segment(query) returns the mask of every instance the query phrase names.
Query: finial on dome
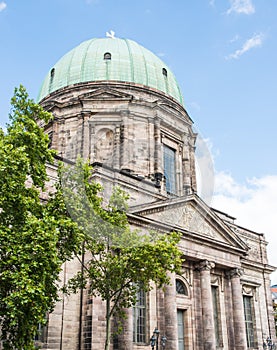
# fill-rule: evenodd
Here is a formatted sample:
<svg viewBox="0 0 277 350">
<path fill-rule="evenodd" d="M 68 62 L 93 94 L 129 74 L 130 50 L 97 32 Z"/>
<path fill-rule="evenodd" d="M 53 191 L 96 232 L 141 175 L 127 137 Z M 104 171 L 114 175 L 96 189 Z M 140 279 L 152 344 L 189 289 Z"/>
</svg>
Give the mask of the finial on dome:
<svg viewBox="0 0 277 350">
<path fill-rule="evenodd" d="M 109 31 L 111 32 L 106 32 L 106 37 L 114 39 L 115 37 L 115 32 L 112 30 Z"/>
</svg>

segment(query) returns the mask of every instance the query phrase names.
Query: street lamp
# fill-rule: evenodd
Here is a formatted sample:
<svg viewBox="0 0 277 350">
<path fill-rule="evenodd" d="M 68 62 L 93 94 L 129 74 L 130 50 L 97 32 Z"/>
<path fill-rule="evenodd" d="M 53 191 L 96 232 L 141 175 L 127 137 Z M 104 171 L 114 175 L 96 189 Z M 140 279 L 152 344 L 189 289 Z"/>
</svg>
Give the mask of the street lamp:
<svg viewBox="0 0 277 350">
<path fill-rule="evenodd" d="M 150 343 L 152 350 L 154 350 L 154 349 L 156 345 L 156 350 L 159 350 L 159 338 L 160 332 L 158 328 L 156 327 L 153 332 L 153 334 L 151 338 L 150 339 Z M 165 349 L 165 346 L 167 339 L 165 336 L 162 336 L 161 339 L 161 343 L 163 350 Z"/>
<path fill-rule="evenodd" d="M 165 349 L 166 342 L 167 340 L 166 336 L 162 336 L 161 339 L 161 343 L 163 350 Z"/>
<path fill-rule="evenodd" d="M 156 341 L 156 337 L 154 335 L 154 333 L 150 339 L 150 343 L 152 350 L 154 350 L 155 345 Z"/>
<path fill-rule="evenodd" d="M 266 337 L 268 338 L 264 340 L 263 345 L 263 349 L 271 349 L 269 350 L 273 349 L 272 350 L 276 349 L 276 347 L 274 343 L 272 341 L 270 337 Z"/>
<path fill-rule="evenodd" d="M 158 344 L 159 336 L 160 332 L 158 328 L 156 327 L 153 332 L 153 336 L 154 334 L 156 338 L 156 350 L 158 350 Z"/>
</svg>

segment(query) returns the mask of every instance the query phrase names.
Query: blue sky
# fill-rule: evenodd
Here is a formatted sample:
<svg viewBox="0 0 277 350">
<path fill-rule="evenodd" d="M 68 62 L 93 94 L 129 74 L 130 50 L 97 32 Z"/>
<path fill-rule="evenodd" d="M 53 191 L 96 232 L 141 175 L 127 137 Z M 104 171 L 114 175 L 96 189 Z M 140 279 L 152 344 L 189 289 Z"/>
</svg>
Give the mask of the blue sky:
<svg viewBox="0 0 277 350">
<path fill-rule="evenodd" d="M 83 41 L 95 37 L 104 37 L 107 30 L 114 30 L 117 37 L 133 39 L 159 56 L 173 70 L 182 90 L 187 111 L 195 123 L 196 130 L 200 133 L 208 146 L 214 163 L 215 193 L 213 200 L 214 206 L 238 217 L 238 222 L 260 232 L 265 232 L 269 241 L 270 263 L 277 265 L 274 248 L 277 243 L 277 222 L 275 210 L 277 194 L 277 136 L 277 114 L 276 110 L 277 80 L 277 0 L 149 0 L 133 1 L 127 0 L 0 0 L 1 61 L 0 70 L 0 123 L 3 127 L 8 120 L 9 102 L 15 87 L 23 83 L 32 98 L 36 99 L 41 84 L 50 67 L 64 54 Z"/>
</svg>

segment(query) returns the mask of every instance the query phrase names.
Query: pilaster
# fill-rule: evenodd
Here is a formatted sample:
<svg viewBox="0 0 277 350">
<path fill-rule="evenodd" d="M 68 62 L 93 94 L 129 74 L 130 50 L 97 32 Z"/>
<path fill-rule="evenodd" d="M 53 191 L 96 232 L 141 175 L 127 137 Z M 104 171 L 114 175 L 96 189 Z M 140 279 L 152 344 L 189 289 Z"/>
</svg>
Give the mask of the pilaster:
<svg viewBox="0 0 277 350">
<path fill-rule="evenodd" d="M 154 169 L 155 177 L 157 185 L 160 185 L 160 181 L 162 180 L 163 173 L 162 175 L 162 169 L 161 165 L 162 159 L 162 153 L 160 125 L 160 121 L 158 117 L 156 117 L 154 121 L 154 138 L 155 142 L 154 155 Z"/>
<path fill-rule="evenodd" d="M 87 113 L 83 115 L 83 133 L 82 137 L 83 143 L 83 152 L 82 156 L 84 160 L 88 160 L 89 158 L 89 152 L 90 148 L 89 141 L 89 125 L 88 121 L 90 116 L 89 117 L 89 113 Z"/>
<path fill-rule="evenodd" d="M 183 195 L 190 194 L 191 190 L 191 186 L 190 169 L 190 156 L 188 140 L 188 136 L 186 133 L 183 137 L 183 148 L 182 157 L 182 161 L 183 185 Z"/>
<path fill-rule="evenodd" d="M 133 143 L 133 126 L 130 120 L 130 116 L 128 111 L 122 111 L 121 113 L 123 122 L 121 126 L 121 145 L 120 152 L 121 166 L 121 170 L 130 171 L 134 170 L 133 169 L 132 163 Z"/>
</svg>

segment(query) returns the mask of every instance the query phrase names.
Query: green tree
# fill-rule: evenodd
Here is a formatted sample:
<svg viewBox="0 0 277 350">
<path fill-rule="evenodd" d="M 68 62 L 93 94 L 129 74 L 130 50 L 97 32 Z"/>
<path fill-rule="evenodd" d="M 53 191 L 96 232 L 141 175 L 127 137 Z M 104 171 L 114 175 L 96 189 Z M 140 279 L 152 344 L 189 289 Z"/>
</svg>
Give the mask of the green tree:
<svg viewBox="0 0 277 350">
<path fill-rule="evenodd" d="M 177 271 L 181 263 L 181 254 L 177 247 L 179 235 L 175 233 L 167 234 L 159 234 L 152 232 L 146 235 L 130 229 L 127 218 L 127 196 L 119 187 L 115 189 L 108 203 L 102 198 L 100 185 L 90 180 L 91 168 L 79 159 L 73 170 L 60 169 L 55 193 L 50 194 L 47 202 L 41 201 L 41 194 L 45 189 L 47 179 L 46 164 L 54 162 L 54 152 L 48 148 L 49 138 L 38 125 L 50 122 L 52 116 L 31 100 L 22 85 L 14 93 L 9 123 L 6 134 L 0 129 L 0 316 L 1 338 L 5 350 L 34 350 L 34 338 L 38 325 L 45 323 L 45 314 L 52 311 L 58 298 L 59 288 L 57 284 L 62 263 L 75 257 L 79 258 L 85 250 L 91 257 L 84 267 L 69 284 L 66 289 L 75 291 L 88 285 L 91 294 L 101 296 L 106 302 L 106 350 L 110 342 L 112 316 L 118 314 L 122 315 L 122 309 L 130 306 L 135 302 L 138 285 L 146 291 L 150 290 L 152 280 L 160 288 L 169 282 L 167 271 Z"/>
<path fill-rule="evenodd" d="M 60 178 L 67 209 L 71 216 L 77 223 L 84 237 L 83 248 L 87 255 L 83 269 L 71 280 L 65 288 L 66 293 L 75 292 L 80 288 L 88 287 L 91 295 L 100 297 L 106 302 L 106 335 L 105 350 L 108 350 L 111 336 L 111 318 L 116 315 L 123 316 L 123 309 L 131 307 L 135 303 L 138 286 L 147 292 L 155 282 L 159 289 L 169 283 L 168 272 L 178 272 L 181 265 L 181 254 L 177 246 L 181 235 L 174 232 L 159 234 L 155 231 L 144 234 L 138 231 L 130 229 L 126 212 L 128 195 L 118 187 L 115 187 L 108 203 L 100 196 L 101 186 L 90 180 L 91 174 L 91 168 L 79 159 L 76 166 L 64 168 Z"/>
<path fill-rule="evenodd" d="M 30 350 L 35 348 L 33 340 L 39 323 L 44 323 L 46 313 L 52 310 L 58 298 L 58 289 L 57 282 L 62 263 L 70 258 L 80 244 L 78 240 L 77 225 L 71 220 L 65 216 L 66 210 L 59 191 L 51 197 L 47 204 L 41 203 L 40 194 L 45 188 L 45 184 L 47 180 L 46 163 L 53 162 L 54 152 L 48 148 L 49 142 L 48 137 L 38 125 L 38 122 L 47 123 L 52 119 L 51 114 L 43 110 L 42 107 L 30 100 L 24 87 L 15 88 L 15 94 L 11 101 L 12 107 L 10 117 L 10 123 L 5 134 L 0 128 L 0 318 L 1 338 L 5 350 L 18 349 Z"/>
</svg>

